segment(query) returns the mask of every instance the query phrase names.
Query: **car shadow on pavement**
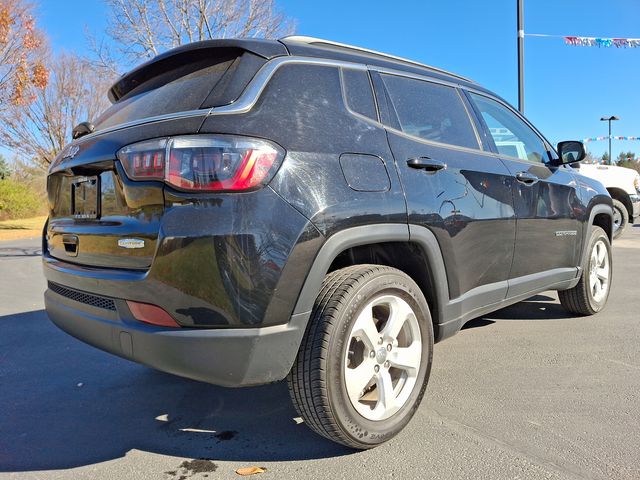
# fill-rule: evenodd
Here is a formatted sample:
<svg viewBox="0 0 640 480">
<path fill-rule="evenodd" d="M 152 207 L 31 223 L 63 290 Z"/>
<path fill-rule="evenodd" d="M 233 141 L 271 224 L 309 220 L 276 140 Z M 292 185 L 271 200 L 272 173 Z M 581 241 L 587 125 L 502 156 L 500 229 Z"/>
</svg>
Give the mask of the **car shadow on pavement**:
<svg viewBox="0 0 640 480">
<path fill-rule="evenodd" d="M 525 300 L 478 318 L 473 319 L 464 324 L 462 329 L 478 328 L 492 325 L 499 321 L 510 320 L 514 321 L 527 320 L 549 320 L 570 319 L 575 317 L 565 311 L 556 298 L 543 294 L 537 294 Z"/>
<path fill-rule="evenodd" d="M 525 300 L 486 315 L 482 318 L 488 320 L 554 320 L 575 318 L 575 316 L 565 311 L 556 298 L 543 294 L 537 294 Z"/>
<path fill-rule="evenodd" d="M 92 348 L 63 333 L 49 322 L 44 310 L 0 317 L 0 423 L 0 471 L 28 471 L 72 468 L 123 457 L 131 449 L 181 457 L 253 462 L 312 459 L 352 454 L 352 450 L 333 443 L 315 434 L 299 421 L 289 399 L 285 382 L 258 387 L 235 389 L 222 388 L 158 372 Z"/>
</svg>

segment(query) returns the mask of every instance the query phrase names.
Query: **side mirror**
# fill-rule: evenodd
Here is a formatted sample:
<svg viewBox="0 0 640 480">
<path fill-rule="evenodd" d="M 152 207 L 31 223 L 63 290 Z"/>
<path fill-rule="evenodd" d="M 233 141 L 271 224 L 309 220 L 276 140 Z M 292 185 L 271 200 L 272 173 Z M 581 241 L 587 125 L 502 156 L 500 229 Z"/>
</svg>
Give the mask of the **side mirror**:
<svg viewBox="0 0 640 480">
<path fill-rule="evenodd" d="M 72 133 L 72 139 L 74 140 L 91 133 L 95 130 L 95 126 L 90 122 L 86 121 L 79 124 L 73 128 Z"/>
<path fill-rule="evenodd" d="M 560 163 L 565 164 L 570 164 L 574 163 L 579 162 L 585 158 L 586 154 L 583 143 L 578 141 L 565 141 L 558 143 L 557 148 L 558 154 L 560 158 Z"/>
</svg>

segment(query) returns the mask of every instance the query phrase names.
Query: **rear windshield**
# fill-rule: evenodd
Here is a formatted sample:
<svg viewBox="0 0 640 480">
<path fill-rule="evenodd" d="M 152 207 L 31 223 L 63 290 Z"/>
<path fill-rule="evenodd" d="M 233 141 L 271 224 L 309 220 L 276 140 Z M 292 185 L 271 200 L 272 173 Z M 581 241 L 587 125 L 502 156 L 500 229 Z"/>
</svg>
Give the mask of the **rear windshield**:
<svg viewBox="0 0 640 480">
<path fill-rule="evenodd" d="M 199 109 L 210 93 L 232 64 L 236 58 L 218 59 L 215 64 L 211 65 L 211 59 L 206 59 L 200 62 L 190 63 L 165 72 L 145 82 L 134 89 L 102 113 L 94 123 L 97 130 L 144 118 L 173 113 Z"/>
</svg>

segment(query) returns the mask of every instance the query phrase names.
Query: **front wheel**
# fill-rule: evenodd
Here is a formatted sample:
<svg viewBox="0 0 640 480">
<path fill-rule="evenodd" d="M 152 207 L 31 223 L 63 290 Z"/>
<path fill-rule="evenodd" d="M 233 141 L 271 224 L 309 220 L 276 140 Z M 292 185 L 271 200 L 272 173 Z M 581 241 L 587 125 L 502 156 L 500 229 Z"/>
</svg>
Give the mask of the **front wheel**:
<svg viewBox="0 0 640 480">
<path fill-rule="evenodd" d="M 413 280 L 401 271 L 388 267 L 373 265 L 357 265 L 333 272 L 326 277 L 318 297 L 296 360 L 288 378 L 290 394 L 295 407 L 308 426 L 318 433 L 336 442 L 358 449 L 371 448 L 392 438 L 407 424 L 415 412 L 423 396 L 431 368 L 433 345 L 433 328 L 428 306 L 423 294 Z"/>
<path fill-rule="evenodd" d="M 619 237 L 623 232 L 629 222 L 629 215 L 627 210 L 624 204 L 620 201 L 616 199 L 613 199 L 613 211 L 614 215 L 613 220 L 613 229 L 612 238 L 615 239 Z"/>
<path fill-rule="evenodd" d="M 612 276 L 612 262 L 611 245 L 607 236 L 603 229 L 597 226 L 593 226 L 586 248 L 588 249 L 582 267 L 581 279 L 576 286 L 570 289 L 558 292 L 560 302 L 566 311 L 582 315 L 592 315 L 603 309 L 609 296 Z"/>
</svg>

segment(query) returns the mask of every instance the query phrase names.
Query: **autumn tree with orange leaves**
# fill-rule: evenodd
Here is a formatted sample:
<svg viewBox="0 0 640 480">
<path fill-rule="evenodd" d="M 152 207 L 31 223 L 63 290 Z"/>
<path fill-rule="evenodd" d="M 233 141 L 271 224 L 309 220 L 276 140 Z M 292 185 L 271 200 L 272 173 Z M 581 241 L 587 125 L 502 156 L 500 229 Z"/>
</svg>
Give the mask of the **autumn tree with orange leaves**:
<svg viewBox="0 0 640 480">
<path fill-rule="evenodd" d="M 48 82 L 49 73 L 44 61 L 46 50 L 42 33 L 35 26 L 31 6 L 21 0 L 0 0 L 0 113 L 8 107 L 24 105 L 32 100 L 32 88 L 45 88 Z"/>
<path fill-rule="evenodd" d="M 109 104 L 105 93 L 113 79 L 78 55 L 64 53 L 53 56 L 48 54 L 44 35 L 36 29 L 30 5 L 21 0 L 0 0 L 0 144 L 12 151 L 19 163 L 34 165 L 46 169 L 53 159 L 71 139 L 72 127 L 83 121 L 93 119 Z M 50 63 L 48 68 L 43 64 L 42 58 L 48 58 Z"/>
</svg>

